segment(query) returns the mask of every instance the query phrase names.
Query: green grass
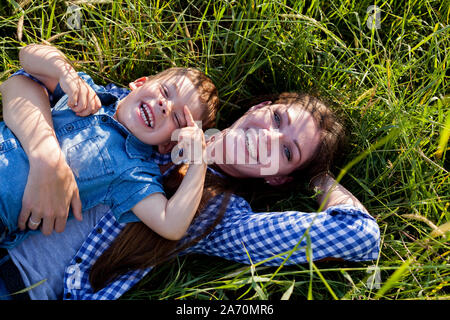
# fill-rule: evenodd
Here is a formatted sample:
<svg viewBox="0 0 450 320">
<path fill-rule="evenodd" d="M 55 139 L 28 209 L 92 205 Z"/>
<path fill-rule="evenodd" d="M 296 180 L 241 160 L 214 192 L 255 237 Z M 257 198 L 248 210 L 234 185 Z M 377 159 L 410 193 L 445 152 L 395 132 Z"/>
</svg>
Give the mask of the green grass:
<svg viewBox="0 0 450 320">
<path fill-rule="evenodd" d="M 90 74 L 100 84 L 112 82 L 124 85 L 140 76 L 152 74 L 174 65 L 196 67 L 206 72 L 218 86 L 222 102 L 216 126 L 223 129 L 244 110 L 245 100 L 262 93 L 289 91 L 315 92 L 332 102 L 335 110 L 344 117 L 349 134 L 349 150 L 339 162 L 334 174 L 351 163 L 341 182 L 360 199 L 379 223 L 382 236 L 381 254 L 378 260 L 370 263 L 319 263 L 277 268 L 255 265 L 251 267 L 202 255 L 184 257 L 156 268 L 137 286 L 126 295 L 124 299 L 334 299 L 449 299 L 450 245 L 448 235 L 432 237 L 433 229 L 449 222 L 450 176 L 448 136 L 450 123 L 449 91 L 450 19 L 449 1 L 336 1 L 178 1 L 78 1 L 82 16 L 80 31 L 67 28 L 67 6 L 62 2 L 29 0 L 20 7 L 14 0 L 0 8 L 0 82 L 18 69 L 18 48 L 25 44 L 46 41 L 58 47 L 74 61 L 77 68 Z M 256 208 L 267 210 L 309 210 L 316 207 L 310 195 L 295 190 L 281 196 L 268 208 L 252 203 Z M 369 29 L 367 8 L 375 3 L 382 11 L 380 29 Z M 368 285 L 371 265 L 380 269 L 381 287 L 371 289 Z M 18 40 L 18 29 L 22 35 Z"/>
</svg>

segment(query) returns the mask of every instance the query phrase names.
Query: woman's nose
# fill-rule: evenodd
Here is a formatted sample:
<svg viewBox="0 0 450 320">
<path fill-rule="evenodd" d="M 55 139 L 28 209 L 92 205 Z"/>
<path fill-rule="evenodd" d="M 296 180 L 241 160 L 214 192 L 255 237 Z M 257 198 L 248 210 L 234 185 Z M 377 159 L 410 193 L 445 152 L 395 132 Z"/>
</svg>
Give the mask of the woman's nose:
<svg viewBox="0 0 450 320">
<path fill-rule="evenodd" d="M 264 148 L 261 150 L 263 154 L 261 156 L 271 157 L 271 151 L 274 150 L 278 150 L 280 145 L 280 142 L 282 138 L 282 134 L 279 130 L 263 129 L 260 132 L 260 146 Z"/>
</svg>

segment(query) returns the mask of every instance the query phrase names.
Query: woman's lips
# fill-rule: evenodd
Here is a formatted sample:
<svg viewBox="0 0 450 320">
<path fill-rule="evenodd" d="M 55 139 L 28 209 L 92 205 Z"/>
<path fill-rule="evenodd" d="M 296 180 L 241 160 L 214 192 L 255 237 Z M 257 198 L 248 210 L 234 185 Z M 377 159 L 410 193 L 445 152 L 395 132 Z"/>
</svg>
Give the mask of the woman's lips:
<svg viewBox="0 0 450 320">
<path fill-rule="evenodd" d="M 250 129 L 245 132 L 245 145 L 248 152 L 250 159 L 257 161 L 258 161 L 258 150 L 257 143 L 258 145 L 258 140 L 254 131 L 250 133 Z"/>
</svg>

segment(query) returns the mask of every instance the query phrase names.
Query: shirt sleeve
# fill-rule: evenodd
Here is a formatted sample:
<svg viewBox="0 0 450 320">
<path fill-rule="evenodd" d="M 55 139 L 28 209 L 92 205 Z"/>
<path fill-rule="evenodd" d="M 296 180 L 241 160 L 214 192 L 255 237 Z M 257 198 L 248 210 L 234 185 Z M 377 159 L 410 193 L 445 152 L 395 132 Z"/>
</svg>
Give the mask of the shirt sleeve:
<svg viewBox="0 0 450 320">
<path fill-rule="evenodd" d="M 131 211 L 131 210 L 135 205 L 148 196 L 154 193 L 160 193 L 165 194 L 163 189 L 161 176 L 157 165 L 154 165 L 153 171 L 146 167 L 134 167 L 125 171 L 111 186 L 111 193 L 108 197 L 111 201 L 111 209 L 117 221 L 121 223 L 135 222 L 140 221 Z"/>
<path fill-rule="evenodd" d="M 112 83 L 103 86 L 95 84 L 93 80 L 90 76 L 83 72 L 78 72 L 79 76 L 98 93 L 108 93 L 112 94 L 120 99 L 124 98 L 127 94 L 131 91 L 125 88 L 119 87 Z M 36 82 L 40 85 L 45 88 L 48 94 L 51 107 L 53 107 L 65 94 L 58 83 L 53 93 L 50 92 L 40 80 L 28 73 L 24 69 L 20 69 L 10 76 L 11 77 L 21 75 L 25 76 Z"/>
<path fill-rule="evenodd" d="M 41 81 L 25 71 L 24 69 L 19 69 L 19 70 L 12 74 L 9 78 L 19 75 L 22 75 L 27 77 L 36 82 L 42 86 L 48 91 L 48 90 L 45 86 Z"/>
<path fill-rule="evenodd" d="M 40 85 L 46 90 L 49 97 L 51 104 L 54 99 L 53 100 L 53 95 L 44 84 L 44 83 L 40 81 L 40 80 L 28 73 L 23 69 L 19 69 L 19 70 L 12 74 L 9 78 L 20 75 L 22 75 L 36 82 Z"/>
<path fill-rule="evenodd" d="M 378 257 L 380 240 L 379 228 L 374 218 L 357 208 L 347 205 L 340 205 L 331 207 L 324 211 L 311 213 L 294 211 L 278 212 L 253 212 L 247 202 L 243 198 L 239 201 L 235 200 L 230 204 L 223 219 L 208 236 L 189 249 L 189 252 L 201 253 L 220 257 L 242 263 L 251 264 L 260 263 L 271 266 L 276 266 L 284 263 L 288 265 L 306 263 L 308 254 L 314 260 L 319 260 L 325 258 L 338 258 L 350 261 L 362 261 L 373 260 Z"/>
<path fill-rule="evenodd" d="M 32 80 L 36 82 L 44 88 L 45 88 L 48 94 L 51 107 L 53 107 L 65 94 L 61 88 L 59 82 L 52 94 L 40 80 L 28 73 L 24 69 L 20 69 L 10 76 L 10 78 L 14 76 L 21 75 L 25 76 Z M 104 92 L 104 93 L 108 92 L 107 87 L 102 86 L 95 84 L 90 76 L 83 72 L 78 72 L 78 75 L 97 92 Z M 128 90 L 119 88 L 111 85 L 111 89 L 112 93 L 116 92 L 120 94 L 121 96 L 125 96 L 129 91 Z"/>
</svg>

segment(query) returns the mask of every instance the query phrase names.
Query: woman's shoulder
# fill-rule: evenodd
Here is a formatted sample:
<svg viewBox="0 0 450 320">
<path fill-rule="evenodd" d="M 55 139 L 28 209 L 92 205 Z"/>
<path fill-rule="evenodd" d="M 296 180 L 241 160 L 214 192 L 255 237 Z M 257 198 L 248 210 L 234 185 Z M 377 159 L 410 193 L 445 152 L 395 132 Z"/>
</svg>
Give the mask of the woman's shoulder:
<svg viewBox="0 0 450 320">
<path fill-rule="evenodd" d="M 233 193 L 229 193 L 227 197 L 225 193 L 221 193 L 211 198 L 206 205 L 203 211 L 207 210 L 208 211 L 218 210 L 217 209 L 224 204 L 224 201 L 228 201 L 225 203 L 227 212 L 234 209 L 242 209 L 251 210 L 250 204 L 243 198 Z"/>
</svg>

